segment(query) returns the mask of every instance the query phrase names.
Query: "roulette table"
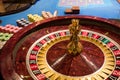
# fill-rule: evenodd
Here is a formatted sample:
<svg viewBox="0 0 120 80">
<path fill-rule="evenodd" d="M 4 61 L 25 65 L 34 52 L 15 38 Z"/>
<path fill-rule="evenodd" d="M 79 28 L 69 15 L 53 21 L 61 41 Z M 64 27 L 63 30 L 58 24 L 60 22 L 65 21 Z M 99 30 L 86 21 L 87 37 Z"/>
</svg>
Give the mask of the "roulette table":
<svg viewBox="0 0 120 80">
<path fill-rule="evenodd" d="M 0 20 L 2 20 L 2 23 L 0 25 L 5 26 L 3 25 L 9 24 L 16 25 L 15 21 L 22 18 L 28 19 L 27 16 L 29 14 L 37 14 L 41 15 L 41 12 L 44 11 L 49 11 L 53 14 L 56 9 L 58 12 L 58 16 L 63 16 L 67 14 L 64 14 L 65 9 L 67 8 L 71 8 L 73 6 L 79 6 L 80 8 L 80 14 L 77 15 L 88 15 L 101 17 L 106 18 L 110 18 L 119 19 L 120 17 L 120 3 L 119 5 L 118 0 L 50 0 L 52 1 L 46 0 L 28 0 L 29 1 L 35 1 L 35 3 L 31 5 L 29 2 L 29 8 L 27 8 L 23 10 L 23 7 L 22 10 L 19 10 L 19 13 L 13 13 L 14 11 L 13 12 L 11 11 L 12 14 L 1 16 L 0 15 Z M 23 1 L 23 2 L 27 0 L 15 0 L 14 1 Z M 6 1 L 11 1 L 13 0 L 3 0 Z M 10 10 L 9 8 L 11 7 L 8 7 L 8 10 Z M 18 11 L 18 6 L 17 9 Z M 26 4 L 28 4 L 27 2 Z M 7 12 L 6 14 L 8 14 Z"/>
<path fill-rule="evenodd" d="M 120 80 L 120 27 L 119 23 L 108 19 L 92 16 L 88 16 L 72 15 L 70 16 L 61 16 L 47 19 L 43 21 L 33 23 L 21 30 L 17 33 L 13 35 L 11 39 L 6 43 L 2 49 L 0 57 L 1 61 L 1 65 L 0 67 L 2 75 L 5 80 Z M 83 46 L 83 50 L 80 54 L 75 56 L 67 54 L 68 52 L 66 48 L 67 44 L 69 43 L 70 33 L 68 29 L 68 27 L 71 23 L 72 18 L 73 19 L 78 19 L 80 22 L 81 28 L 81 32 L 79 33 L 80 41 Z"/>
</svg>

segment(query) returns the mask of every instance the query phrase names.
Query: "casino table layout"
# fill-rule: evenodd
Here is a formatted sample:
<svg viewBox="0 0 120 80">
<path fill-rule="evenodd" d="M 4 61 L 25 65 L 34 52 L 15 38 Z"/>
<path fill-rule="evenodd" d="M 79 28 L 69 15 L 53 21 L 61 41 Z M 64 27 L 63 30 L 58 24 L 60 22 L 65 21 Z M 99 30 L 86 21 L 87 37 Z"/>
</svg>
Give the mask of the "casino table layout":
<svg viewBox="0 0 120 80">
<path fill-rule="evenodd" d="M 79 6 L 80 8 L 80 15 L 86 15 L 97 16 L 105 18 L 112 18 L 119 19 L 120 17 L 120 5 L 117 0 L 50 0 L 52 1 L 44 0 L 36 0 L 36 3 L 32 5 L 31 6 L 31 7 L 26 10 L 22 11 L 18 13 L 13 14 L 5 16 L 1 16 L 0 19 L 1 21 L 2 19 L 2 24 L 0 24 L 0 25 L 5 26 L 3 25 L 9 24 L 16 25 L 16 23 L 15 23 L 17 19 L 26 18 L 27 20 L 27 15 L 30 14 L 37 14 L 41 15 L 41 11 L 50 11 L 52 14 L 56 9 L 58 12 L 58 16 L 62 16 L 65 15 L 64 12 L 66 8 L 70 8 L 72 6 Z"/>
<path fill-rule="evenodd" d="M 0 17 L 2 21 L 1 25 L 9 24 L 7 23 L 16 25 L 15 22 L 18 18 L 26 18 L 27 20 L 27 14 L 41 14 L 41 11 L 46 10 L 44 11 L 49 11 L 53 13 L 56 10 L 58 10 L 58 16 L 56 17 L 46 19 L 42 21 L 35 22 L 22 29 L 13 35 L 6 43 L 1 50 L 0 57 L 0 70 L 2 77 L 6 80 L 120 80 L 120 23 L 113 20 L 107 19 L 110 18 L 115 19 L 119 19 L 119 3 L 115 0 L 59 0 L 52 0 L 48 2 L 47 0 L 39 0 L 29 8 L 28 9 L 21 12 Z M 80 53 L 76 55 L 70 54 L 67 48 L 68 44 L 70 43 L 71 35 L 70 30 L 69 32 L 69 27 L 72 23 L 73 18 L 74 19 L 79 20 L 79 22 L 78 26 L 81 27 L 81 31 L 78 34 L 79 42 L 82 45 Z M 75 5 L 76 5 L 80 7 L 80 14 L 75 14 L 71 15 L 67 14 L 64 14 L 64 10 Z"/>
</svg>

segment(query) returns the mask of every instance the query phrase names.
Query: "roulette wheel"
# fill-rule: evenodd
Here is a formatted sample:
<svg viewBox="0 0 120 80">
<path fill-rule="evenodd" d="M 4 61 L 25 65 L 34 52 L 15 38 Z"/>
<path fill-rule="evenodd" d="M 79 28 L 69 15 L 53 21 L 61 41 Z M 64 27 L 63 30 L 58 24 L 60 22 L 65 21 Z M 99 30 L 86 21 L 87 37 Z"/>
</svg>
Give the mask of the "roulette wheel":
<svg viewBox="0 0 120 80">
<path fill-rule="evenodd" d="M 1 67 L 0 65 L 2 75 L 5 80 L 119 80 L 120 78 L 120 28 L 119 23 L 118 23 L 114 21 L 103 18 L 92 16 L 76 16 L 72 15 L 70 16 L 61 16 L 48 19 L 45 20 L 40 22 L 36 22 L 21 30 L 19 32 L 12 36 L 12 38 L 6 43 L 1 52 Z M 83 47 L 82 52 L 78 55 L 71 55 L 67 54 L 68 52 L 66 48 L 69 42 L 70 34 L 68 27 L 71 23 L 72 18 L 73 19 L 77 19 L 81 22 L 79 24 L 82 26 L 79 35 L 80 39 L 80 43 L 81 43 Z"/>
</svg>

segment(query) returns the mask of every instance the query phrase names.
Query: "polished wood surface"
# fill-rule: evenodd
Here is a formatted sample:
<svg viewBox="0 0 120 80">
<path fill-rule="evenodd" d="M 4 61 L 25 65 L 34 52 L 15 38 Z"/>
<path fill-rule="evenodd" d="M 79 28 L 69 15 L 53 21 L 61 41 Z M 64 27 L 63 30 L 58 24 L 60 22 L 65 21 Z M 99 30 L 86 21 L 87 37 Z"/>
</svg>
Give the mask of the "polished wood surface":
<svg viewBox="0 0 120 80">
<path fill-rule="evenodd" d="M 1 13 L 5 12 L 5 8 L 2 0 L 0 0 L 0 13 Z"/>
</svg>

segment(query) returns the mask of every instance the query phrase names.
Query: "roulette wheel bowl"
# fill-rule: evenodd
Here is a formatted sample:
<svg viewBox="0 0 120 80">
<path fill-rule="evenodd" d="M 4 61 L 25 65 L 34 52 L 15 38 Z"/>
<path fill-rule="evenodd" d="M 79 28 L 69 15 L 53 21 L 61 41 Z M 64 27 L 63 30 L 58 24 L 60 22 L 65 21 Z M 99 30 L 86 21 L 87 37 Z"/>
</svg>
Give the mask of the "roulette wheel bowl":
<svg viewBox="0 0 120 80">
<path fill-rule="evenodd" d="M 31 67 L 25 67 L 25 66 L 29 66 L 28 65 L 29 62 L 25 61 L 28 59 L 26 59 L 30 50 L 31 50 L 31 45 L 32 47 L 34 43 L 42 37 L 48 35 L 53 32 L 60 31 L 68 29 L 68 27 L 63 27 L 65 26 L 69 26 L 67 25 L 71 24 L 71 19 L 79 19 L 80 21 L 80 25 L 84 26 L 81 28 L 84 30 L 89 30 L 93 32 L 94 34 L 94 31 L 106 36 L 110 37 L 110 40 L 114 40 L 115 44 L 117 43 L 119 49 L 120 45 L 119 47 L 120 40 L 119 42 L 120 32 L 120 28 L 119 23 L 115 22 L 116 21 L 111 21 L 108 19 L 92 16 L 78 16 L 72 15 L 70 16 L 61 16 L 48 19 L 38 22 L 31 24 L 18 32 L 12 36 L 10 40 L 5 44 L 1 51 L 0 58 L 1 63 L 0 66 L 0 70 L 2 75 L 5 80 L 16 79 L 16 80 L 20 80 L 22 79 L 22 75 L 25 75 L 24 78 L 27 76 L 29 76 L 28 79 L 31 80 L 32 80 L 33 77 L 35 80 L 37 78 L 34 78 L 34 77 L 35 76 L 30 74 L 34 74 L 33 73 L 27 69 Z M 16 66 L 20 66 L 20 63 L 22 67 L 23 65 L 24 67 L 24 69 L 20 70 L 20 68 Z M 43 80 L 41 79 L 37 77 L 38 80 Z M 72 80 L 77 80 L 77 78 L 76 78 Z M 115 64 L 113 68 L 115 69 Z M 111 74 L 109 75 L 112 75 L 112 71 Z M 113 55 L 114 57 L 116 56 L 114 55 Z M 26 71 L 21 71 L 23 70 L 24 70 Z M 17 62 L 18 60 L 18 64 Z M 102 79 L 104 80 L 104 78 Z"/>
</svg>

